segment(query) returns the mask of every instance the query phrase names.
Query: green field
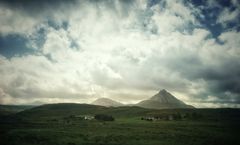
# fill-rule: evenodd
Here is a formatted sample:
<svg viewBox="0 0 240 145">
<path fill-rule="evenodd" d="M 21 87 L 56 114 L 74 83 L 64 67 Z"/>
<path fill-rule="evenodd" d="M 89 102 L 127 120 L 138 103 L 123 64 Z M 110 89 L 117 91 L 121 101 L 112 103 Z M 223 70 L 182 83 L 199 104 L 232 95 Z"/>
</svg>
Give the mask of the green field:
<svg viewBox="0 0 240 145">
<path fill-rule="evenodd" d="M 239 134 L 240 124 L 240 109 L 185 109 L 163 110 L 152 110 L 135 107 L 127 107 L 107 108 L 99 106 L 78 104 L 56 104 L 54 105 L 45 105 L 14 114 L 1 116 L 0 119 L 1 123 L 0 128 L 0 144 L 3 145 L 205 145 L 227 145 L 240 144 Z M 72 115 L 89 115 L 100 114 L 98 113 L 112 115 L 115 119 L 115 121 L 82 120 L 75 118 L 68 118 Z M 184 115 L 188 114 L 188 116 L 181 119 L 165 120 L 159 120 L 151 121 L 141 120 L 141 117 L 146 116 L 155 116 L 163 114 L 179 114 Z"/>
</svg>

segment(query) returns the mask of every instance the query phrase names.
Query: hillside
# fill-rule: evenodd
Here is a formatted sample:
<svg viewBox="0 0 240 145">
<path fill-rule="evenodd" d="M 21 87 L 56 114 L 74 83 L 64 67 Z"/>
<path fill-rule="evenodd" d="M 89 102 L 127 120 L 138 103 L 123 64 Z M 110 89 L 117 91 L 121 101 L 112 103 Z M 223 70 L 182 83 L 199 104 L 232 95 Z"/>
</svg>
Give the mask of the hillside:
<svg viewBox="0 0 240 145">
<path fill-rule="evenodd" d="M 107 107 L 84 104 L 61 103 L 59 104 L 47 104 L 20 112 L 3 120 L 0 116 L 0 125 L 1 131 L 0 133 L 1 143 L 5 145 L 50 145 L 54 144 L 59 145 L 77 145 L 81 144 L 96 145 L 152 145 L 160 144 L 189 145 L 197 145 L 210 144 L 212 145 L 239 144 L 238 136 L 240 127 L 240 109 L 164 109 L 158 110 L 150 109 L 146 109 L 138 107 Z M 81 119 L 75 116 L 82 115 L 93 115 L 98 113 L 102 113 L 114 116 L 114 121 L 87 120 Z M 176 115 L 176 119 L 152 120 L 150 121 L 143 118 L 146 118 L 156 116 L 172 116 Z M 185 116 L 188 118 L 179 119 L 180 116 Z"/>
<path fill-rule="evenodd" d="M 142 101 L 135 105 L 145 108 L 156 109 L 166 109 L 183 108 L 193 108 L 195 107 L 186 104 L 180 100 L 175 97 L 164 89 L 160 91 L 158 93 L 150 98 L 150 99 Z"/>
<path fill-rule="evenodd" d="M 10 118 L 11 121 L 17 120 L 39 122 L 54 119 L 59 119 L 67 117 L 73 115 L 86 115 L 105 114 L 110 115 L 116 118 L 140 118 L 146 116 L 157 116 L 165 114 L 169 115 L 176 114 L 183 116 L 188 116 L 187 120 L 188 119 L 207 120 L 230 120 L 232 117 L 235 121 L 237 118 L 240 122 L 239 118 L 240 114 L 239 113 L 239 109 L 193 109 L 189 108 L 185 109 L 163 109 L 159 110 L 153 109 L 147 109 L 134 106 L 112 107 L 106 107 L 94 105 L 85 104 L 63 103 L 57 104 L 49 104 L 40 106 L 30 109 L 17 113 Z"/>
<path fill-rule="evenodd" d="M 85 104 L 65 103 L 61 103 L 57 104 L 49 104 L 43 105 L 24 111 L 17 113 L 14 117 L 20 118 L 26 120 L 48 120 L 52 118 L 61 118 L 72 115 L 89 115 L 102 114 L 106 114 L 111 115 L 115 117 L 129 117 L 140 116 L 154 111 L 155 110 L 141 108 L 136 106 L 112 107 L 106 107 L 102 106 Z"/>
<path fill-rule="evenodd" d="M 34 107 L 35 106 L 27 105 L 0 105 L 0 115 L 7 115 L 12 114 L 23 111 L 24 110 L 29 109 Z"/>
</svg>

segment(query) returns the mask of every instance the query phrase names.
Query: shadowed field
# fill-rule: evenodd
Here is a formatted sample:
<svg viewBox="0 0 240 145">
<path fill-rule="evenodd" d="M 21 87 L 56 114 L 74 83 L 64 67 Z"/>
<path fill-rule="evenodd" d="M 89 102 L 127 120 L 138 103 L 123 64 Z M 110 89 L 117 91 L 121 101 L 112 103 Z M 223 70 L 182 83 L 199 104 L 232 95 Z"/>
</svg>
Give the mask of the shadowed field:
<svg viewBox="0 0 240 145">
<path fill-rule="evenodd" d="M 54 104 L 52 105 L 45 105 L 20 112 L 16 114 L 1 116 L 0 134 L 1 144 L 12 145 L 81 145 L 85 144 L 92 145 L 158 145 L 201 145 L 206 144 L 213 145 L 240 144 L 238 132 L 240 128 L 240 113 L 239 109 L 186 109 L 164 110 L 153 110 L 136 107 L 124 107 L 108 108 L 99 106 L 79 104 Z M 98 113 L 112 115 L 116 119 L 112 121 L 86 120 L 77 118 L 71 116 L 84 115 L 89 115 L 100 114 Z M 163 115 L 170 115 L 179 114 L 187 117 L 178 118 L 174 118 L 170 120 L 164 119 L 148 121 L 144 120 L 141 120 L 141 117 L 152 116 L 160 116 Z"/>
</svg>

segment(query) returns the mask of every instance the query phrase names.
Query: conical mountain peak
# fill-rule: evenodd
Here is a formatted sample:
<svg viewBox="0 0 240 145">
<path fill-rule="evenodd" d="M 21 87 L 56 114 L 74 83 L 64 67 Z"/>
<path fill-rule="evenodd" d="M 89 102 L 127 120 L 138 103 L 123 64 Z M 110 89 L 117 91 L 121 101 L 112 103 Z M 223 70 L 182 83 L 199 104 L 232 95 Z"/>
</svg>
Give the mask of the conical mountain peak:
<svg viewBox="0 0 240 145">
<path fill-rule="evenodd" d="M 166 90 L 164 89 L 160 90 L 162 91 L 158 91 L 160 92 L 150 98 L 150 100 L 159 101 L 157 102 L 168 104 L 185 104 L 185 103 L 179 100 Z"/>
<path fill-rule="evenodd" d="M 194 108 L 191 106 L 186 104 L 180 100 L 178 99 L 166 90 L 164 89 L 163 89 L 149 99 L 148 100 L 144 100 L 138 103 L 138 106 L 146 108 L 160 109 L 167 108 Z"/>
<path fill-rule="evenodd" d="M 173 104 L 171 103 L 176 104 L 174 103 L 180 104 L 178 103 L 184 104 L 183 102 L 179 100 L 171 94 L 164 89 L 162 90 L 158 93 L 149 99 L 152 100 L 157 101 L 163 103 L 169 103 Z"/>
<path fill-rule="evenodd" d="M 163 89 L 159 91 L 159 94 L 165 94 L 169 93 L 167 90 Z"/>
<path fill-rule="evenodd" d="M 163 92 L 168 92 L 164 89 L 163 89 L 159 91 L 160 93 Z"/>
</svg>

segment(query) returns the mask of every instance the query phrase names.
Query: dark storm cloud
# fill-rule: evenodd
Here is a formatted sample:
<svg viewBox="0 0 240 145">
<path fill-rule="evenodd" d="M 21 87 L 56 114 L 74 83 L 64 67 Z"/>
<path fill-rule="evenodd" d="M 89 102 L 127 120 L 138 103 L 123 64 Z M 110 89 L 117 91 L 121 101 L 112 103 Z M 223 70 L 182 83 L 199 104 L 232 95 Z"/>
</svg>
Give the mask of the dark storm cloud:
<svg viewBox="0 0 240 145">
<path fill-rule="evenodd" d="M 201 64 L 198 60 L 193 60 L 186 63 L 180 63 L 175 65 L 180 65 L 180 67 L 178 67 L 180 71 L 184 76 L 185 77 L 189 78 L 190 80 L 203 79 L 209 82 L 214 83 L 215 88 L 214 90 L 218 92 L 219 91 L 223 92 L 228 91 L 235 93 L 240 93 L 240 64 L 237 57 L 236 59 L 233 58 L 229 60 L 226 60 L 219 65 L 214 65 L 216 66 L 210 65 L 211 66 Z M 198 62 L 199 63 L 194 63 L 194 62 Z"/>
<path fill-rule="evenodd" d="M 225 92 L 229 92 L 235 95 L 234 99 L 235 99 L 237 104 L 238 103 L 240 102 L 236 101 L 240 99 L 240 66 L 239 61 L 235 59 L 232 60 L 228 62 L 223 62 L 220 67 L 210 66 L 212 67 L 206 66 L 202 66 L 198 73 L 195 74 L 195 79 L 202 79 L 206 81 L 207 83 L 208 92 L 211 93 L 212 93 L 212 95 L 218 96 L 223 99 L 224 98 L 226 98 L 227 101 L 228 96 Z"/>
<path fill-rule="evenodd" d="M 232 103 L 236 102 L 234 103 L 238 104 L 240 99 L 240 65 L 239 58 L 230 57 L 229 59 L 222 60 L 220 59 L 218 63 L 220 64 L 216 64 L 212 65 L 203 64 L 200 59 L 196 55 L 190 56 L 185 56 L 183 55 L 184 58 L 176 58 L 172 60 L 168 60 L 166 65 L 172 71 L 178 71 L 181 75 L 182 76 L 193 82 L 199 80 L 203 80 L 206 82 L 206 86 L 207 90 L 208 93 L 200 94 L 196 97 L 200 98 L 204 98 L 210 95 L 218 96 L 222 101 L 219 102 L 229 101 L 229 96 L 226 92 L 231 92 L 234 96 L 232 99 L 236 100 L 234 101 L 230 101 Z M 171 83 L 169 84 L 173 84 L 175 83 Z"/>
</svg>

